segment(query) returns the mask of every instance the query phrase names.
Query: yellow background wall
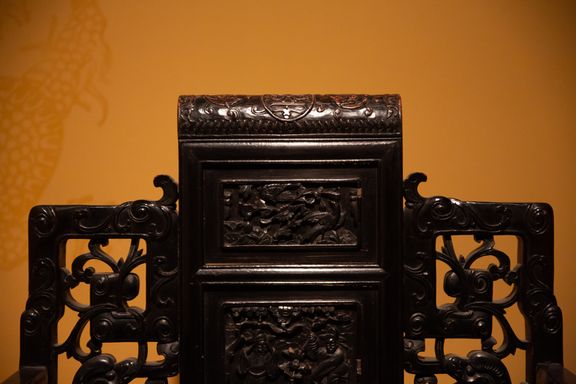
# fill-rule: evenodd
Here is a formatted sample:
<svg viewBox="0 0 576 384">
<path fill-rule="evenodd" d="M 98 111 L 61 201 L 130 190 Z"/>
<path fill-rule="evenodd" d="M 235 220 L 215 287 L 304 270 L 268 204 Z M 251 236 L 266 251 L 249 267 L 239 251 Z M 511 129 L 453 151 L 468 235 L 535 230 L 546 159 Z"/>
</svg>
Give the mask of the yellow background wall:
<svg viewBox="0 0 576 384">
<path fill-rule="evenodd" d="M 16 370 L 18 362 L 18 322 L 27 294 L 26 214 L 33 204 L 113 204 L 140 198 L 157 198 L 151 183 L 153 176 L 162 172 L 177 176 L 176 102 L 178 94 L 217 93 L 399 93 L 403 96 L 405 174 L 424 170 L 431 179 L 423 189 L 426 194 L 446 194 L 464 199 L 496 201 L 547 201 L 555 207 L 556 233 L 556 293 L 564 312 L 565 364 L 576 371 L 576 297 L 573 224 L 576 217 L 574 194 L 576 187 L 576 3 L 570 0 L 444 1 L 237 0 L 221 1 L 0 0 L 0 294 L 3 312 L 0 333 L 0 380 Z M 514 383 L 519 383 L 521 367 L 513 360 Z M 68 368 L 62 382 L 69 382 L 72 373 Z"/>
</svg>

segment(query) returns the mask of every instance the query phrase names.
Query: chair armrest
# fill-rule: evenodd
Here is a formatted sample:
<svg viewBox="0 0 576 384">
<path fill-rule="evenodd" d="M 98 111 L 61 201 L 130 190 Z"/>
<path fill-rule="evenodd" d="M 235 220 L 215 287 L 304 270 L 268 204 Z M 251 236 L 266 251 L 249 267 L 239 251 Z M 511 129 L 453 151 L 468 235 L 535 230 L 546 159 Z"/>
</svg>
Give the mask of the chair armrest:
<svg viewBox="0 0 576 384">
<path fill-rule="evenodd" d="M 570 371 L 559 364 L 551 364 L 543 365 L 538 369 L 537 376 L 536 384 L 576 384 L 576 375 Z"/>
<path fill-rule="evenodd" d="M 45 367 L 22 367 L 21 369 L 12 375 L 1 384 L 47 384 L 48 380 L 47 371 Z"/>
</svg>

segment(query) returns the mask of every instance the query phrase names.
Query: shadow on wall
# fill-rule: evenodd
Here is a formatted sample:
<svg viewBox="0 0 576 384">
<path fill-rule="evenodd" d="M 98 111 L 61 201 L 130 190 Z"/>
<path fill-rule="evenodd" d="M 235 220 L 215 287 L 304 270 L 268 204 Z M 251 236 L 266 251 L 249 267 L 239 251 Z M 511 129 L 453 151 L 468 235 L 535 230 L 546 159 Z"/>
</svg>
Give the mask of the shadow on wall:
<svg viewBox="0 0 576 384">
<path fill-rule="evenodd" d="M 17 64 L 17 73 L 0 73 L 0 190 L 0 204 L 3 208 L 0 223 L 0 270 L 9 269 L 26 260 L 27 214 L 30 208 L 37 203 L 57 166 L 62 147 L 65 123 L 72 109 L 78 105 L 88 109 L 96 100 L 101 109 L 99 123 L 103 124 L 107 116 L 107 101 L 97 90 L 95 77 L 103 75 L 107 71 L 110 52 L 104 38 L 106 23 L 97 0 L 71 0 L 61 3 L 68 11 L 67 19 L 59 23 L 55 15 L 48 22 L 49 33 L 35 33 L 39 24 L 46 23 L 45 6 L 37 1 L 8 0 L 0 2 L 0 45 L 23 35 L 31 37 L 12 48 L 12 63 Z M 26 60 L 32 50 L 36 60 Z M 31 40 L 39 36 L 40 42 Z"/>
</svg>

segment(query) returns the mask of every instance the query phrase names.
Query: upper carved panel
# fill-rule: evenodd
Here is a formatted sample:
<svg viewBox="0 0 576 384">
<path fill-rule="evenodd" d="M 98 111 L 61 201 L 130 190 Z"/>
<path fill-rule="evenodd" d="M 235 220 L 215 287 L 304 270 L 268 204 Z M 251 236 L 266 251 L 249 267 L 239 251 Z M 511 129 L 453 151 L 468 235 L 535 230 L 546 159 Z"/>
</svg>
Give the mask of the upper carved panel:
<svg viewBox="0 0 576 384">
<path fill-rule="evenodd" d="M 254 183 L 228 183 L 224 185 L 224 213 L 223 230 L 225 247 L 254 246 L 352 246 L 358 245 L 359 219 L 359 205 L 362 193 L 357 180 L 345 181 L 333 183 L 301 182 Z"/>
<path fill-rule="evenodd" d="M 258 96 L 236 95 L 184 96 L 179 97 L 178 116 L 179 137 L 184 138 L 195 136 L 249 135 L 322 135 L 327 134 L 397 136 L 401 135 L 401 104 L 399 95 L 266 95 Z"/>
</svg>

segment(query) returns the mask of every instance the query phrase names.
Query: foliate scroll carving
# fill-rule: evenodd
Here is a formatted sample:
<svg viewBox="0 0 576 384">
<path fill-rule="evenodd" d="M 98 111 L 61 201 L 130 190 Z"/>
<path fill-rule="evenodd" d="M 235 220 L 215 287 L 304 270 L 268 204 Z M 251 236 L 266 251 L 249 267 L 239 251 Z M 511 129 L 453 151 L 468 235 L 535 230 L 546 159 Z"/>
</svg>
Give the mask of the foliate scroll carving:
<svg viewBox="0 0 576 384">
<path fill-rule="evenodd" d="M 165 378 L 177 374 L 178 339 L 177 318 L 177 279 L 178 274 L 176 212 L 177 186 L 168 176 L 157 176 L 153 183 L 165 192 L 159 201 L 138 200 L 115 206 L 40 206 L 33 209 L 30 215 L 30 239 L 31 245 L 30 264 L 30 296 L 21 319 L 22 329 L 22 365 L 47 366 L 51 382 L 56 380 L 56 355 L 63 353 L 81 363 L 73 383 L 126 383 L 137 377 L 146 377 L 154 382 L 165 382 Z M 111 342 L 132 342 L 138 344 L 138 356 L 118 362 L 113 356 L 102 352 L 105 344 Z M 78 320 L 64 341 L 58 345 L 55 332 L 56 324 L 66 308 L 78 313 Z M 62 244 L 70 238 L 89 239 L 87 252 L 72 258 L 70 271 L 65 266 L 65 248 Z M 135 269 L 144 264 L 148 264 L 146 270 L 146 295 L 149 299 L 144 310 L 131 305 L 130 301 L 137 297 L 141 289 L 139 276 Z M 130 238 L 128 253 L 124 258 L 113 258 L 106 250 L 109 239 Z M 148 362 L 148 342 L 156 342 L 164 361 Z M 75 288 L 84 284 L 90 288 L 90 303 L 78 301 L 75 296 Z M 88 327 L 90 340 L 84 346 L 80 339 Z M 142 240 L 146 241 L 146 253 L 141 248 Z"/>
<path fill-rule="evenodd" d="M 547 205 L 541 204 L 531 204 L 527 211 L 526 216 L 526 221 L 528 225 L 531 232 L 535 234 L 542 234 L 548 230 L 551 225 L 552 221 L 552 215 L 551 211 Z"/>
<path fill-rule="evenodd" d="M 357 181 L 337 183 L 301 182 L 249 183 L 226 183 L 223 190 L 224 198 L 223 242 L 225 247 L 252 246 L 274 246 L 278 245 L 293 246 L 356 246 L 358 242 L 360 221 L 359 206 L 362 193 Z"/>
<path fill-rule="evenodd" d="M 333 306 L 306 304 L 284 305 L 267 305 L 257 304 L 253 306 L 230 305 L 225 310 L 225 345 L 227 382 L 240 384 L 268 382 L 273 383 L 357 383 L 356 345 L 357 337 L 357 314 L 355 306 L 342 304 Z"/>
<path fill-rule="evenodd" d="M 101 215 L 98 210 L 91 207 L 78 207 L 74 212 L 74 229 L 80 233 L 87 234 L 98 232 L 142 233 L 152 238 L 164 238 L 171 229 L 172 224 L 171 215 L 175 208 L 175 204 L 178 197 L 175 184 L 168 176 L 157 176 L 154 181 L 154 185 L 163 189 L 163 197 L 157 201 L 138 200 L 125 203 L 115 207 L 111 214 Z"/>
<path fill-rule="evenodd" d="M 405 358 L 406 370 L 416 375 L 415 383 L 437 383 L 437 374 L 448 374 L 460 383 L 511 383 L 511 378 L 500 360 L 520 349 L 527 351 L 526 382 L 534 382 L 537 365 L 549 361 L 562 362 L 562 314 L 552 291 L 553 267 L 552 243 L 553 235 L 552 211 L 549 205 L 541 203 L 488 203 L 463 201 L 440 196 L 425 198 L 418 193 L 418 185 L 427 179 L 425 175 L 418 173 L 410 176 L 404 183 L 404 194 L 406 199 L 404 276 L 405 306 Z M 466 357 L 445 354 L 444 341 L 450 338 L 477 338 L 482 346 L 482 351 L 471 351 Z M 498 235 L 514 235 L 520 240 L 518 262 L 514 267 L 509 256 L 497 247 Z M 519 338 L 506 317 L 507 309 L 516 304 L 526 319 L 526 341 Z M 441 262 L 449 268 L 444 277 L 444 292 L 455 301 L 439 306 L 436 302 L 436 266 Z M 453 242 L 453 235 L 473 235 L 479 246 L 464 256 L 460 255 Z M 510 286 L 509 295 L 496 299 L 492 295 L 494 285 L 498 280 Z M 422 356 L 426 339 L 435 339 L 434 357 Z M 504 336 L 498 345 L 492 334 L 493 323 L 500 327 Z M 485 267 L 481 267 L 483 260 L 496 261 Z M 442 248 L 436 251 L 436 241 L 441 238 Z"/>
<path fill-rule="evenodd" d="M 437 339 L 434 348 L 435 357 L 424 359 L 418 356 L 420 353 L 425 351 L 423 340 L 418 340 L 404 339 L 405 366 L 406 370 L 415 374 L 414 384 L 437 384 L 438 380 L 435 374 L 447 374 L 460 383 L 512 384 L 510 376 L 505 366 L 499 357 L 490 352 L 475 350 L 471 351 L 464 357 L 452 354 L 444 354 L 444 339 Z"/>
<path fill-rule="evenodd" d="M 414 218 L 418 231 L 425 233 L 430 233 L 434 230 L 441 230 L 444 228 L 455 230 L 459 229 L 464 230 L 475 228 L 491 231 L 507 229 L 511 221 L 512 209 L 506 204 L 492 204 L 488 207 L 477 207 L 473 204 L 462 201 L 441 196 L 437 196 L 429 198 L 424 198 L 418 191 L 419 184 L 427 180 L 426 175 L 419 173 L 411 174 L 404 184 L 404 192 L 407 207 L 414 210 Z"/>
<path fill-rule="evenodd" d="M 139 276 L 133 271 L 140 265 L 146 263 L 148 256 L 139 249 L 139 239 L 133 239 L 126 259 L 121 258 L 117 261 L 101 248 L 108 242 L 100 239 L 92 239 L 89 244 L 89 252 L 79 256 L 72 262 L 72 272 L 62 269 L 62 277 L 65 290 L 65 304 L 71 309 L 78 312 L 80 318 L 65 342 L 55 347 L 57 353 L 64 353 L 83 363 L 75 377 L 75 382 L 80 383 L 100 382 L 103 376 L 107 378 L 107 383 L 120 383 L 127 382 L 136 377 L 169 376 L 177 372 L 177 353 L 165 353 L 165 362 L 147 362 L 148 349 L 147 342 L 153 340 L 157 341 L 159 350 L 177 351 L 177 331 L 173 315 L 155 317 L 139 308 L 130 306 L 129 301 L 135 298 L 140 291 Z M 138 342 L 139 355 L 117 363 L 113 356 L 101 353 L 103 345 L 108 342 Z M 75 300 L 72 289 L 82 283 L 90 284 L 90 305 L 85 305 Z M 87 324 L 90 324 L 90 339 L 87 345 L 90 351 L 84 351 L 80 346 L 80 337 Z M 84 267 L 89 262 L 96 261 L 105 264 L 112 272 L 96 273 L 94 267 Z M 168 279 L 175 277 L 176 271 L 171 271 L 163 276 Z M 172 303 L 176 304 L 173 289 L 170 293 Z M 156 285 L 161 284 L 157 279 L 151 279 L 156 281 Z M 153 287 L 152 294 L 156 294 Z"/>
<path fill-rule="evenodd" d="M 211 95 L 207 96 L 181 96 L 179 100 L 178 126 L 180 138 L 199 135 L 234 135 L 259 134 L 320 135 L 328 133 L 349 135 L 366 134 L 396 136 L 401 134 L 401 114 L 400 99 L 398 95 L 266 95 L 258 96 L 236 95 Z"/>
<path fill-rule="evenodd" d="M 26 309 L 22 315 L 21 320 L 21 330 L 28 336 L 33 336 L 38 334 L 41 330 L 44 324 L 53 322 L 57 316 L 58 299 L 56 290 L 54 286 L 58 276 L 58 272 L 55 262 L 49 258 L 44 257 L 37 260 L 31 267 L 31 274 L 30 276 L 36 286 L 32 288 L 26 305 Z"/>
<path fill-rule="evenodd" d="M 53 208 L 47 206 L 43 206 L 35 210 L 30 217 L 30 227 L 35 233 L 39 237 L 44 237 L 48 236 L 53 233 L 56 227 L 56 215 Z"/>
</svg>

